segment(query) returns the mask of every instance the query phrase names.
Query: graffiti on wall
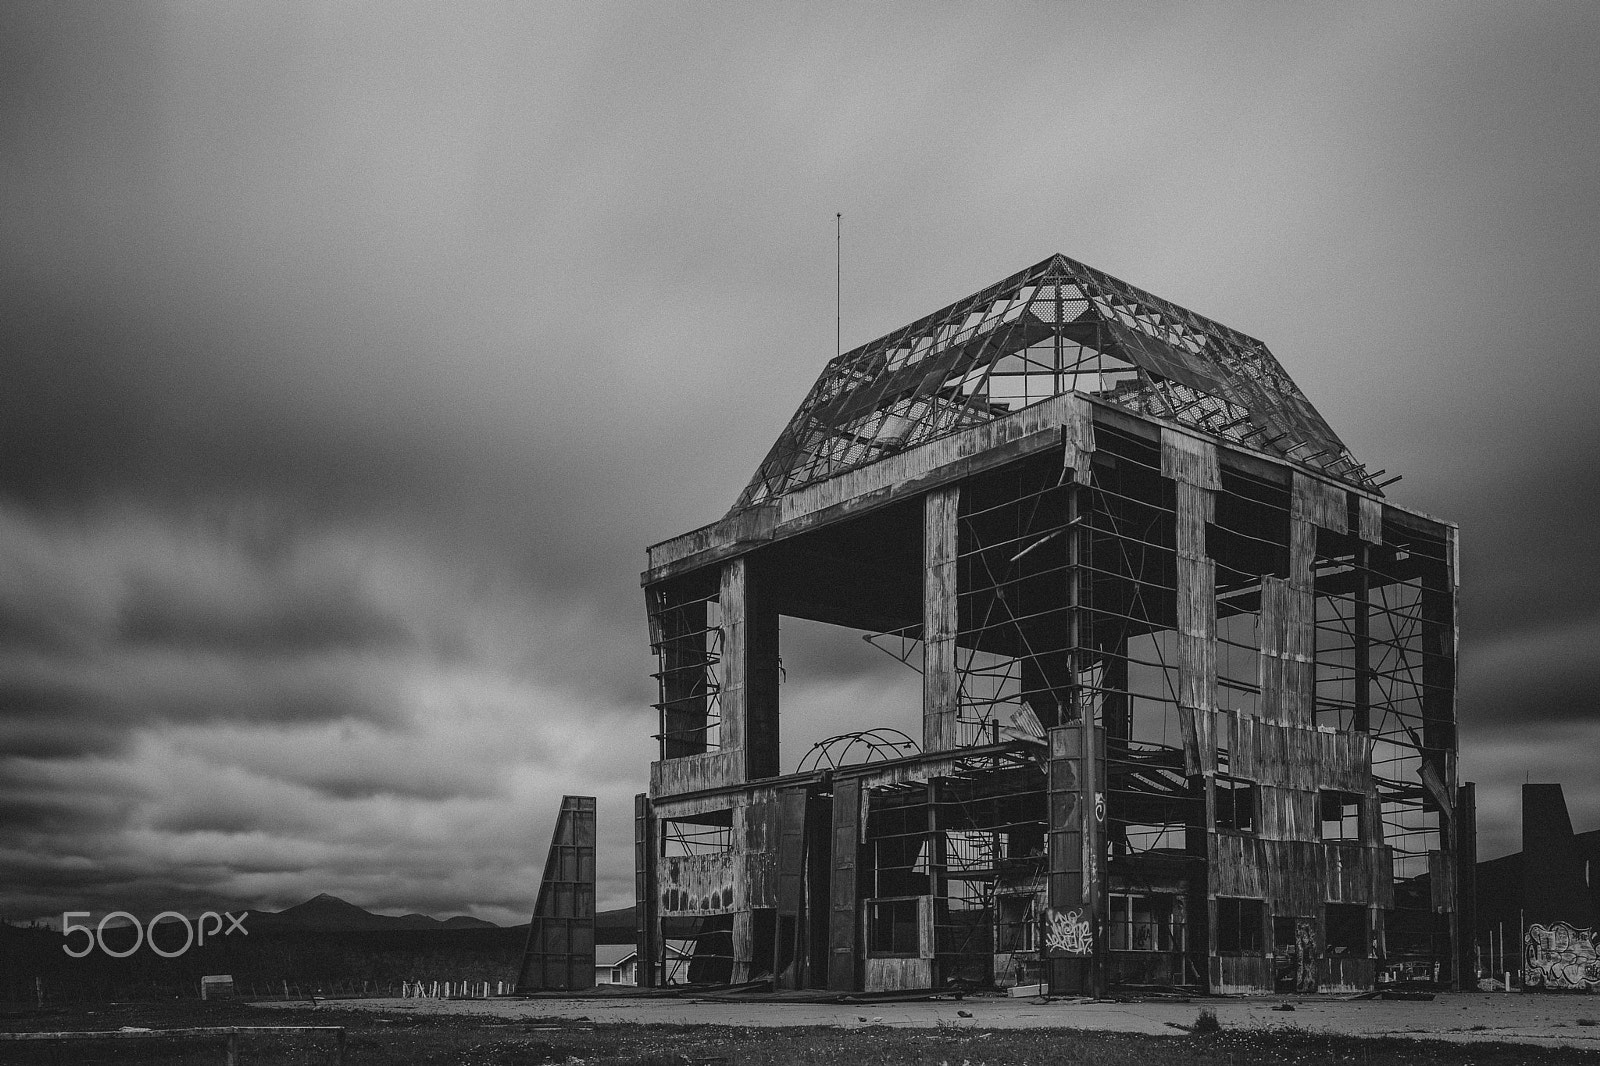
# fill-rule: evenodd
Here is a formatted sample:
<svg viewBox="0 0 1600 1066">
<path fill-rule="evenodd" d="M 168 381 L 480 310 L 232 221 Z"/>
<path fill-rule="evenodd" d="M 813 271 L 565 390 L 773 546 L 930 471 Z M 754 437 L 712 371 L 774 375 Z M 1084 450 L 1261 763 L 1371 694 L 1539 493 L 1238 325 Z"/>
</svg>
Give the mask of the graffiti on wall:
<svg viewBox="0 0 1600 1066">
<path fill-rule="evenodd" d="M 1318 988 L 1317 969 L 1317 959 L 1321 953 L 1316 922 L 1303 917 L 1296 920 L 1295 933 L 1296 964 L 1295 969 L 1295 991 L 1303 994 L 1316 993 Z"/>
<path fill-rule="evenodd" d="M 1534 924 L 1527 929 L 1526 938 L 1527 963 L 1525 981 L 1528 987 L 1581 990 L 1600 988 L 1600 936 L 1594 929 L 1577 929 L 1565 922 L 1555 922 L 1550 925 Z"/>
<path fill-rule="evenodd" d="M 1093 934 L 1086 908 L 1077 908 L 1065 911 L 1048 907 L 1041 917 L 1043 939 L 1047 957 L 1082 957 L 1090 955 L 1093 949 Z"/>
</svg>

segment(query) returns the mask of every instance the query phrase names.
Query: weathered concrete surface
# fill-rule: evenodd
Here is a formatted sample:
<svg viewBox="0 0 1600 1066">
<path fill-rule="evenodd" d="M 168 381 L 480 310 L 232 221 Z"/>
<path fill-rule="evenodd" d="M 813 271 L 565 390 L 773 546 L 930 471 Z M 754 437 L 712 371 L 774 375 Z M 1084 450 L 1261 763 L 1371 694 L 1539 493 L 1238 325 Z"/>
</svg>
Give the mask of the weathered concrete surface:
<svg viewBox="0 0 1600 1066">
<path fill-rule="evenodd" d="M 458 1001 L 401 999 L 339 1000 L 340 1008 L 439 1014 L 481 1014 L 509 1018 L 586 1019 L 597 1023 L 708 1024 L 735 1026 L 862 1026 L 1014 1028 L 1023 1027 L 1087 1029 L 1179 1036 L 1203 1008 L 1213 1010 L 1224 1027 L 1261 1029 L 1285 1026 L 1350 1035 L 1428 1038 L 1464 1042 L 1497 1041 L 1600 1049 L 1600 1026 L 1578 1025 L 1580 1020 L 1600 1020 L 1600 997 L 1479 993 L 1442 994 L 1430 1002 L 1344 1001 L 1328 998 L 1240 997 L 1135 1003 L 1073 1003 L 982 996 L 927 1002 L 866 1004 L 788 1003 L 644 998 L 620 995 L 587 997 Z M 1294 1005 L 1294 1012 L 1272 1010 L 1284 1001 Z"/>
</svg>

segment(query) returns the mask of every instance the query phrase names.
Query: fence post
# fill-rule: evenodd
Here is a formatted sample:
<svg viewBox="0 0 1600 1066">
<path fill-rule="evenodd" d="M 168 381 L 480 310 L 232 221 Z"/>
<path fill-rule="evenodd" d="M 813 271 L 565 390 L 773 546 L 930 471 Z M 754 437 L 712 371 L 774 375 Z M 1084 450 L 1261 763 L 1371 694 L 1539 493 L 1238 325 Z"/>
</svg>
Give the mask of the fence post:
<svg viewBox="0 0 1600 1066">
<path fill-rule="evenodd" d="M 225 1062 L 226 1066 L 237 1066 L 237 1034 L 233 1032 L 227 1033 L 225 1049 Z"/>
</svg>

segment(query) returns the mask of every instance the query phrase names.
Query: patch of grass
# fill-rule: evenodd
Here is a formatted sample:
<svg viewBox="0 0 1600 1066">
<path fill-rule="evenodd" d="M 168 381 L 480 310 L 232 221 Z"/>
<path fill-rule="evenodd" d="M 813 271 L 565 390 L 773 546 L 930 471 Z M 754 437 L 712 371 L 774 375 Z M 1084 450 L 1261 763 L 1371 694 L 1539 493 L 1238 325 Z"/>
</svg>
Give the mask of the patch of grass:
<svg viewBox="0 0 1600 1066">
<path fill-rule="evenodd" d="M 1222 1031 L 1222 1027 L 1214 1011 L 1208 1008 L 1200 1010 L 1191 1031 L 1198 1035 L 1216 1034 Z"/>
<path fill-rule="evenodd" d="M 903 1029 L 885 1026 L 820 1026 L 777 1028 L 597 1023 L 590 1020 L 354 1010 L 334 1008 L 254 1010 L 242 1005 L 220 1004 L 197 1011 L 192 1003 L 74 1012 L 29 1019 L 12 1027 L 59 1030 L 115 1029 L 123 1025 L 175 1028 L 190 1025 L 341 1025 L 347 1027 L 347 1061 L 365 1066 L 550 1066 L 574 1062 L 589 1066 L 694 1066 L 724 1062 L 731 1066 L 937 1066 L 1190 1066 L 1412 1066 L 1458 1066 L 1465 1059 L 1462 1045 L 1437 1041 L 1336 1036 L 1293 1027 L 1219 1028 L 1198 1039 L 1050 1028 L 1008 1029 L 965 1027 Z M 1473 1066 L 1571 1066 L 1600 1064 L 1595 1051 L 1489 1042 L 1470 1046 Z M 332 1062 L 329 1043 L 276 1035 L 241 1045 L 241 1062 L 254 1066 Z M 185 1058 L 113 1060 L 215 1065 L 220 1055 L 212 1046 Z M 0 1060 L 24 1066 L 51 1062 L 48 1048 L 27 1049 L 29 1057 L 12 1057 L 13 1045 L 0 1054 Z"/>
</svg>

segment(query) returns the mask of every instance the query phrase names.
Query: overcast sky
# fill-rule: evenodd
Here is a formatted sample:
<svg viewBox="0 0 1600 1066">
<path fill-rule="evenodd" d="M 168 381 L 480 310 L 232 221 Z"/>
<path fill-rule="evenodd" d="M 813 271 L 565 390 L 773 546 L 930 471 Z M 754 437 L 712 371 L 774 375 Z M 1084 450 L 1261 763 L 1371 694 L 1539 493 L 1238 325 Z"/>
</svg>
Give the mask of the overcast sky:
<svg viewBox="0 0 1600 1066">
<path fill-rule="evenodd" d="M 855 346 L 1060 251 L 1264 340 L 1361 461 L 1404 476 L 1392 499 L 1462 525 L 1461 777 L 1478 781 L 1483 854 L 1515 850 L 1521 782 L 1562 781 L 1579 830 L 1600 827 L 1600 615 L 1596 323 L 1600 283 L 1600 16 L 1593 4 L 555 5 L 6 4 L 0 16 L 0 916 L 291 904 L 323 890 L 375 909 L 527 921 L 560 795 L 599 796 L 602 907 L 632 902 L 631 805 L 652 757 L 651 660 L 638 577 L 647 545 L 721 517 L 835 348 L 834 212 L 844 213 L 843 342 Z M 895 662 L 797 627 L 785 649 L 792 707 L 889 707 L 905 693 Z M 788 726 L 785 770 L 809 739 Z"/>
</svg>

